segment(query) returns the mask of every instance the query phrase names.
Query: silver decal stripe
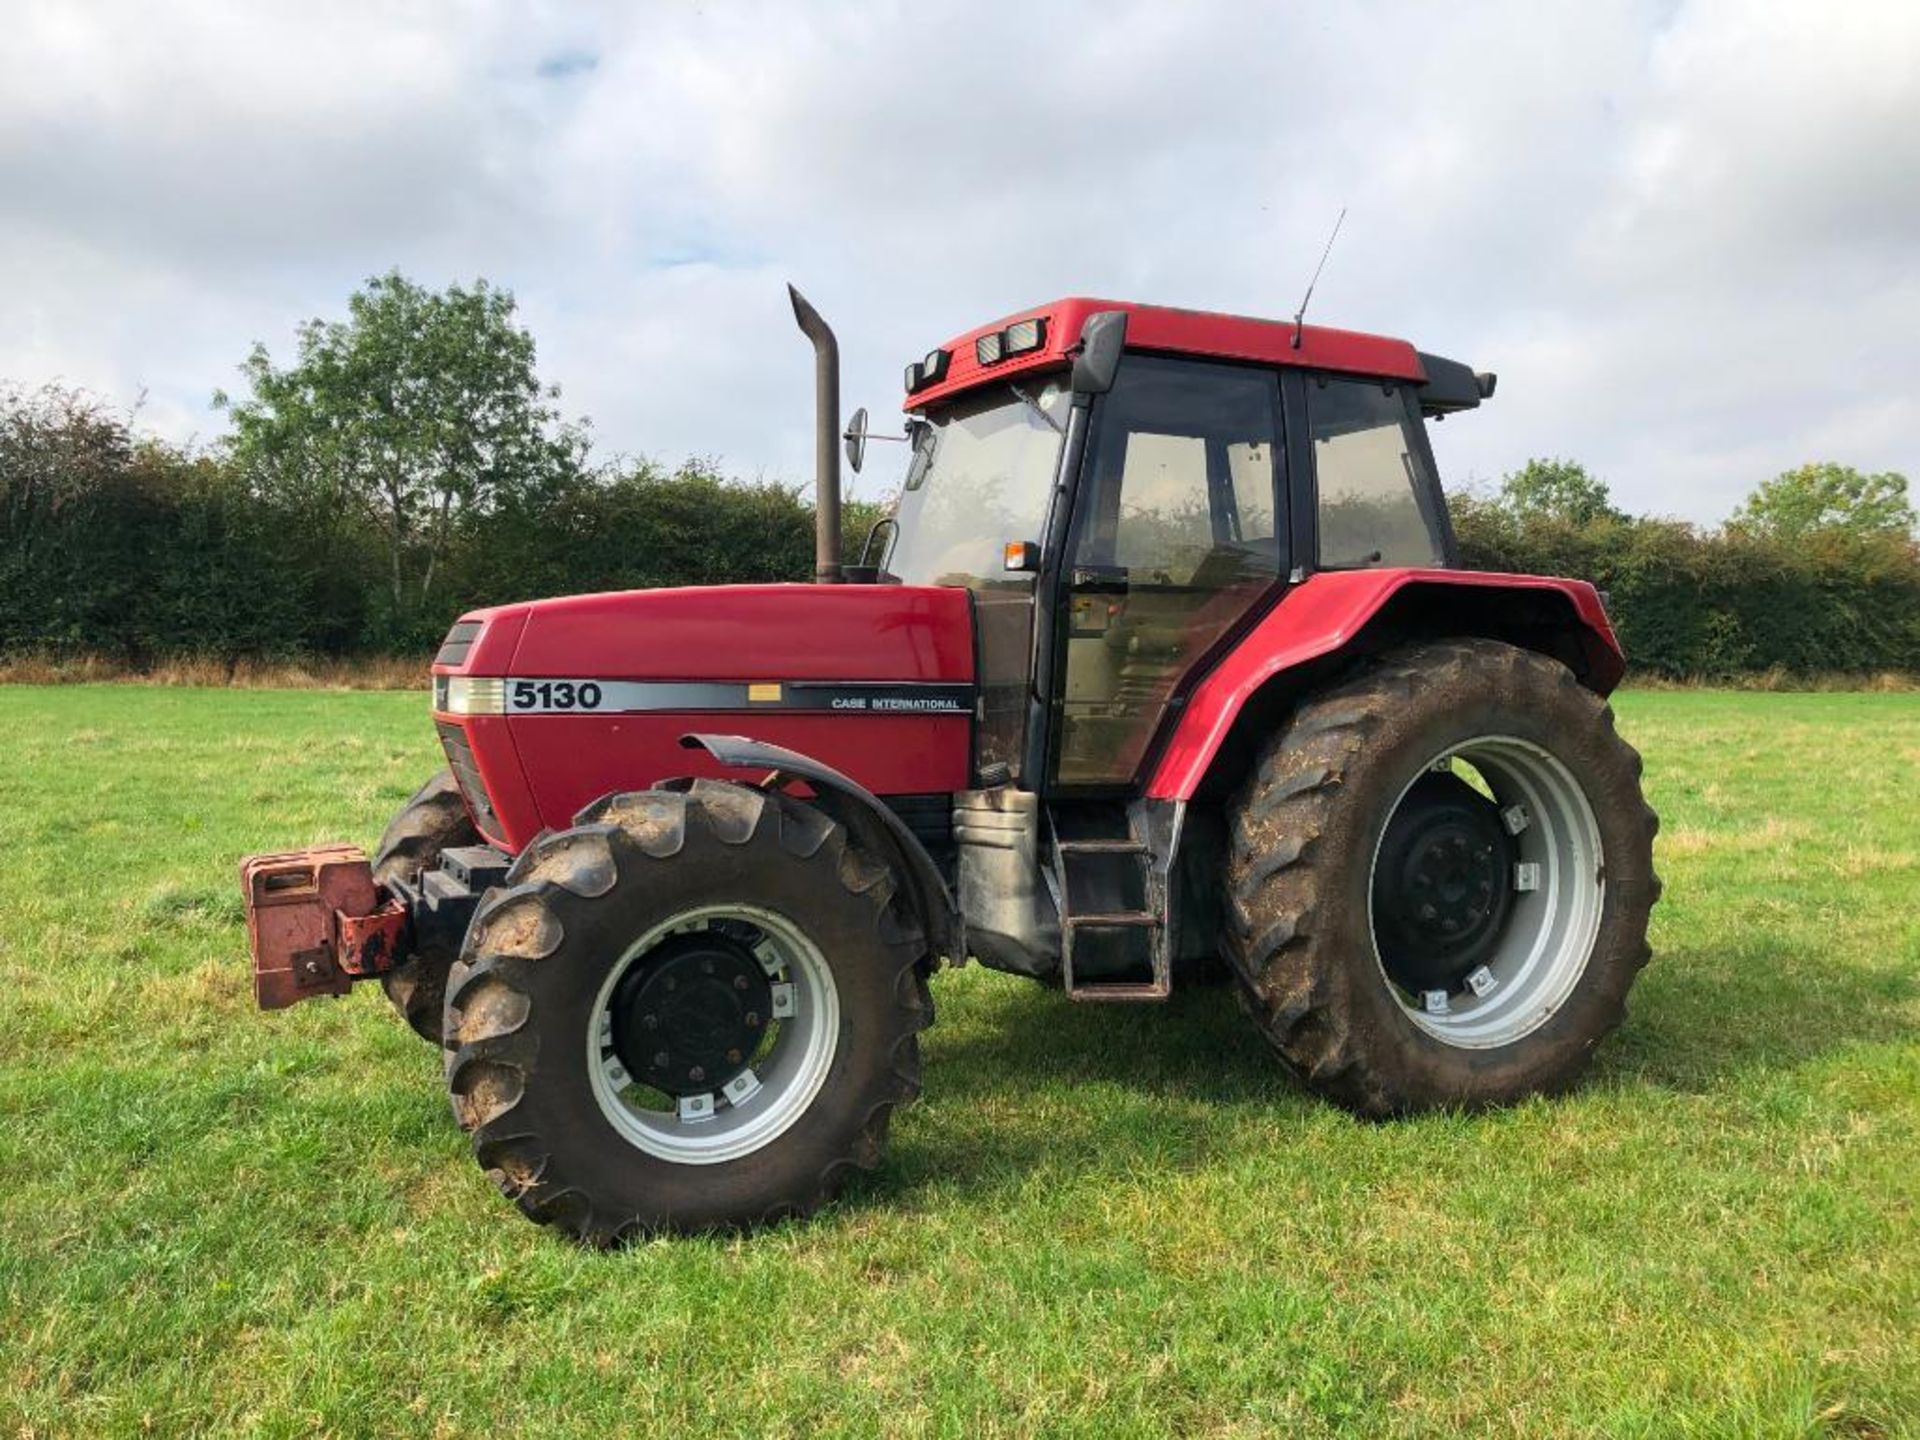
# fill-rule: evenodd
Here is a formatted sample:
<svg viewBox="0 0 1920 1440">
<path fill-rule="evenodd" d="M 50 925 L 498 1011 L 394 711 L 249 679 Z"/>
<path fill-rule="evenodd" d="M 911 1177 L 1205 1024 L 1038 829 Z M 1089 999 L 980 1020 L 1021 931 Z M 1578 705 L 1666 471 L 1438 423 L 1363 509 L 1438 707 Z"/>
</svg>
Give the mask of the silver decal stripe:
<svg viewBox="0 0 1920 1440">
<path fill-rule="evenodd" d="M 502 680 L 507 714 L 641 713 L 667 711 L 709 712 L 818 711 L 861 714 L 972 714 L 976 691 L 971 684 L 940 682 L 856 682 L 818 681 L 662 682 L 580 678 L 508 677 Z"/>
</svg>

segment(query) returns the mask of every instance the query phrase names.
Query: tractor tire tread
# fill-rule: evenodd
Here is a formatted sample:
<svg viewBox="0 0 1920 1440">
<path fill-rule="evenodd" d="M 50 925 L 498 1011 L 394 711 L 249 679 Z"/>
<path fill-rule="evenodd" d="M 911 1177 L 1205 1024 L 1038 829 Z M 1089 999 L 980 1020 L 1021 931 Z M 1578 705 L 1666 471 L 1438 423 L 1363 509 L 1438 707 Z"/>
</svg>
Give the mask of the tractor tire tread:
<svg viewBox="0 0 1920 1440">
<path fill-rule="evenodd" d="M 388 823 L 372 860 L 374 880 L 381 884 L 398 878 L 411 883 L 447 849 L 481 843 L 451 769 L 443 768 L 421 786 Z M 382 991 L 414 1032 L 435 1045 L 442 1043 L 442 1011 L 452 956 L 416 953 L 381 977 Z"/>
<path fill-rule="evenodd" d="M 1444 1103 L 1417 1092 L 1379 1056 L 1384 1037 L 1355 1023 L 1343 989 L 1348 979 L 1321 932 L 1333 929 L 1334 862 L 1321 863 L 1320 843 L 1337 824 L 1336 808 L 1374 755 L 1369 742 L 1417 695 L 1471 685 L 1550 686 L 1567 694 L 1638 780 L 1641 758 L 1614 730 L 1611 708 L 1563 665 L 1548 656 L 1490 640 L 1463 638 L 1416 643 L 1388 653 L 1304 702 L 1265 748 L 1230 808 L 1224 937 L 1242 1006 L 1288 1068 L 1322 1094 L 1364 1117 L 1387 1117 Z M 1625 962 L 1636 973 L 1652 956 L 1644 938 L 1645 912 L 1659 895 L 1659 880 L 1647 869 L 1647 900 L 1635 918 L 1641 932 Z M 1638 824 L 1649 856 L 1658 818 L 1640 798 Z M 1623 1002 L 1603 1016 L 1590 1045 L 1615 1028 L 1626 1013 Z"/>
</svg>

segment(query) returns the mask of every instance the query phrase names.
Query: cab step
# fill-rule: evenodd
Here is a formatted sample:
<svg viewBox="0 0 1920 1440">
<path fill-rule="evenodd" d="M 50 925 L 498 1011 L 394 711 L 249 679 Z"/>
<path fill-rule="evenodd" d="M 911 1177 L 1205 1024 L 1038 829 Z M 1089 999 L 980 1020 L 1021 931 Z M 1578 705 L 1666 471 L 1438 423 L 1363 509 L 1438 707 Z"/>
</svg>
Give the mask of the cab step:
<svg viewBox="0 0 1920 1440">
<path fill-rule="evenodd" d="M 1123 820 L 1117 812 L 1048 817 L 1053 840 L 1049 878 L 1061 915 L 1062 988 L 1074 1000 L 1118 1002 L 1164 1000 L 1171 992 L 1170 947 L 1166 921 L 1166 884 L 1148 844 L 1136 832 L 1131 818 Z M 1076 832 L 1062 836 L 1063 818 Z M 1124 823 L 1126 834 L 1096 832 L 1117 830 Z"/>
</svg>

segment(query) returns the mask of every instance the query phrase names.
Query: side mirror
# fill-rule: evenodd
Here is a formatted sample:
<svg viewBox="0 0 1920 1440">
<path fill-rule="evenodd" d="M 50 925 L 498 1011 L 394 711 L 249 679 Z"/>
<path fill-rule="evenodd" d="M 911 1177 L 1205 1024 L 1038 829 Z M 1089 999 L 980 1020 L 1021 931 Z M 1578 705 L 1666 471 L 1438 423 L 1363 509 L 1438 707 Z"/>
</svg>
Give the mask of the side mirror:
<svg viewBox="0 0 1920 1440">
<path fill-rule="evenodd" d="M 1127 316 L 1125 311 L 1103 311 L 1089 316 L 1083 326 L 1079 343 L 1072 353 L 1071 386 L 1074 392 L 1082 394 L 1101 394 L 1111 390 L 1125 343 Z"/>
<path fill-rule="evenodd" d="M 868 410 L 861 406 L 852 414 L 843 437 L 847 462 L 853 473 L 858 474 L 862 468 L 868 435 Z"/>
<path fill-rule="evenodd" d="M 908 422 L 908 433 L 904 435 L 873 434 L 869 428 L 868 410 L 861 406 L 850 418 L 843 437 L 847 462 L 852 471 L 857 474 L 862 466 L 867 444 L 871 440 L 910 444 L 916 436 L 915 426 L 925 424 L 916 420 Z"/>
</svg>

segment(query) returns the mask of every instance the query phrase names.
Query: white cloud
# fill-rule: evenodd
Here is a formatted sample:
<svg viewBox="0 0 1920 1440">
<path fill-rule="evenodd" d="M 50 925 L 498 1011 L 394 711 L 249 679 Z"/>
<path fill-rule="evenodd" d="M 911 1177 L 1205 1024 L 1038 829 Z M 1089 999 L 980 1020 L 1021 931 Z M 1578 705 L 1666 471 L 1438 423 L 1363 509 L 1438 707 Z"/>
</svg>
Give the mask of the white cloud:
<svg viewBox="0 0 1920 1440">
<path fill-rule="evenodd" d="M 1352 211 L 1315 302 L 1317 319 L 1390 332 L 1503 373 L 1496 403 L 1436 435 L 1450 478 L 1492 477 L 1534 452 L 1575 454 L 1609 477 L 1627 505 L 1715 519 L 1764 475 L 1814 456 L 1920 471 L 1920 408 L 1901 379 L 1905 342 L 1920 324 L 1920 7 L 1722 4 L 1247 7 L 1221 3 L 1002 7 L 898 3 L 828 9 L 774 4 L 602 8 L 28 4 L 0 52 L 0 264 L 14 293 L 0 332 L 0 375 L 29 383 L 57 375 L 125 399 L 146 388 L 148 422 L 177 436 L 216 427 L 205 403 L 257 338 L 284 354 L 299 319 L 339 309 L 355 281 L 396 263 L 430 284 L 484 274 L 518 292 L 551 377 L 612 450 L 716 455 L 741 472 L 805 476 L 809 358 L 787 315 L 782 280 L 800 282 L 842 332 L 848 404 L 893 405 L 900 363 L 957 330 L 1057 293 L 1096 293 L 1277 315 L 1288 314 L 1338 207 Z"/>
</svg>

